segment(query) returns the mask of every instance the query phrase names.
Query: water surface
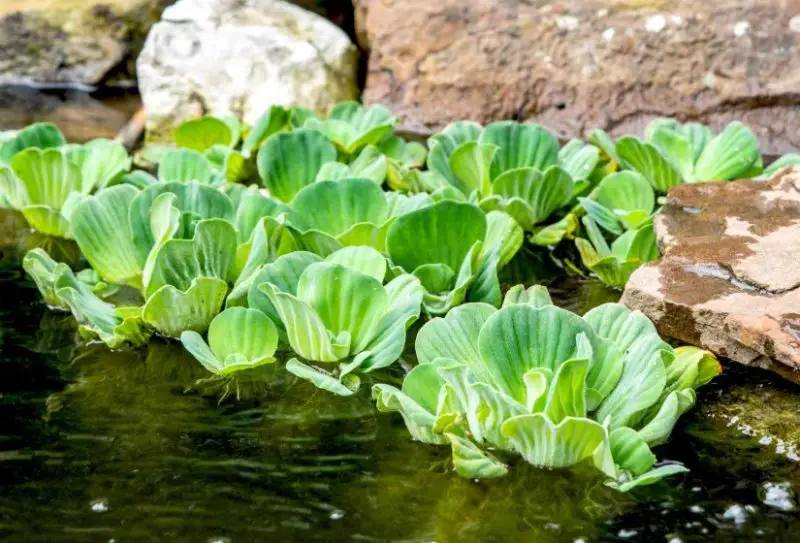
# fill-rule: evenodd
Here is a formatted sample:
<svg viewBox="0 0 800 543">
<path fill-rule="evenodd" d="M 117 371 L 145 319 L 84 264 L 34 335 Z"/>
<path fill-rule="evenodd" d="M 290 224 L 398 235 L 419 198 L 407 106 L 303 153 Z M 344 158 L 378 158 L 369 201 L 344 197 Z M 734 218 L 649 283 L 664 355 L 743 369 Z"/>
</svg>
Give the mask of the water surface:
<svg viewBox="0 0 800 543">
<path fill-rule="evenodd" d="M 355 398 L 340 398 L 324 393 L 276 368 L 268 368 L 236 383 L 195 383 L 209 375 L 175 343 L 154 340 L 147 348 L 132 352 L 111 352 L 100 346 L 79 346 L 72 319 L 46 310 L 32 284 L 19 274 L 15 251 L 7 251 L 0 279 L 0 538 L 9 541 L 73 542 L 178 541 L 401 541 L 405 542 L 606 541 L 625 539 L 637 541 L 796 541 L 800 520 L 794 510 L 794 488 L 800 488 L 798 463 L 764 445 L 729 419 L 715 415 L 713 405 L 735 387 L 777 387 L 790 395 L 794 387 L 760 374 L 734 369 L 700 392 L 698 401 L 712 408 L 694 409 L 676 429 L 670 443 L 655 450 L 658 457 L 685 463 L 692 472 L 624 495 L 605 487 L 593 470 L 542 471 L 517 462 L 505 479 L 479 482 L 462 479 L 451 471 L 449 448 L 412 443 L 399 415 L 376 413 L 365 385 Z M 570 279 L 557 282 L 552 289 L 556 302 L 579 312 L 619 296 L 593 281 Z M 404 369 L 400 366 L 379 378 L 399 383 Z"/>
</svg>

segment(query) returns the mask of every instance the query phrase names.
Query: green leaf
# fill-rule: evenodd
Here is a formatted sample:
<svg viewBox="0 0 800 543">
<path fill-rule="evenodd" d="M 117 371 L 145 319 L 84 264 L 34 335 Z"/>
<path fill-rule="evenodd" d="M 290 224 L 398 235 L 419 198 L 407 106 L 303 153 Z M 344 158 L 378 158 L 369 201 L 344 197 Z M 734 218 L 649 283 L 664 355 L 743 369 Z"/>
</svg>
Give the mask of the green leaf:
<svg viewBox="0 0 800 543">
<path fill-rule="evenodd" d="M 234 135 L 230 127 L 221 119 L 211 116 L 206 116 L 199 118 L 186 121 L 177 127 L 173 133 L 173 137 L 174 141 L 177 146 L 203 153 L 215 145 L 233 146 L 236 143 L 232 140 Z"/>
<path fill-rule="evenodd" d="M 269 138 L 259 150 L 257 160 L 259 175 L 272 196 L 283 202 L 291 202 L 300 190 L 315 181 L 318 173 L 323 164 L 336 160 L 336 150 L 320 131 L 303 129 L 292 132 L 277 134 Z"/>
<path fill-rule="evenodd" d="M 328 330 L 336 337 L 346 333 L 350 341 L 350 352 L 356 354 L 362 351 L 373 337 L 380 319 L 388 306 L 388 297 L 380 282 L 371 276 L 334 263 L 321 263 L 311 265 L 300 278 L 297 289 L 299 300 L 305 303 L 315 311 Z"/>
<path fill-rule="evenodd" d="M 627 492 L 639 486 L 644 486 L 655 483 L 666 477 L 681 473 L 685 473 L 690 470 L 679 464 L 667 464 L 659 467 L 639 476 L 637 478 L 623 482 L 608 482 L 607 485 L 621 492 Z"/>
<path fill-rule="evenodd" d="M 359 223 L 365 223 L 381 226 L 388 220 L 389 208 L 383 192 L 378 185 L 366 179 L 345 179 L 337 181 L 320 181 L 306 187 L 298 193 L 290 207 L 299 215 L 307 229 L 314 229 L 336 237 L 343 234 Z"/>
<path fill-rule="evenodd" d="M 15 133 L 13 138 L 0 145 L 0 165 L 10 163 L 13 157 L 24 150 L 30 148 L 44 149 L 61 147 L 66 144 L 66 140 L 58 128 L 53 123 L 35 123 Z"/>
<path fill-rule="evenodd" d="M 267 217 L 277 217 L 280 213 L 288 212 L 290 208 L 271 199 L 262 195 L 255 190 L 248 190 L 243 196 L 236 210 L 233 223 L 237 232 L 237 242 L 242 243 L 248 241 L 252 236 L 262 218 Z"/>
<path fill-rule="evenodd" d="M 183 292 L 169 283 L 161 287 L 148 297 L 147 301 L 142 310 L 142 315 L 145 322 L 151 326 L 161 334 L 170 337 L 180 337 L 183 332 L 188 330 L 201 333 L 207 330 L 213 318 L 219 313 L 222 308 L 228 288 L 226 283 L 220 279 L 213 277 L 199 277 L 192 280 L 190 287 Z"/>
<path fill-rule="evenodd" d="M 177 149 L 165 153 L 160 160 L 158 166 L 158 178 L 161 183 L 186 183 L 191 181 L 195 181 L 202 184 L 210 184 L 213 178 L 213 172 L 211 164 L 206 157 L 196 151 L 189 149 Z"/>
<path fill-rule="evenodd" d="M 569 203 L 572 197 L 574 185 L 573 181 L 569 174 L 558 166 L 554 166 L 547 169 L 544 173 L 530 168 L 524 168 L 509 170 L 496 178 L 492 186 L 492 192 L 509 200 L 517 197 L 530 206 L 530 216 L 525 224 L 520 225 L 529 231 L 533 226 L 546 220 L 553 212 Z"/>
<path fill-rule="evenodd" d="M 564 362 L 558 366 L 546 396 L 542 398 L 544 404 L 543 412 L 551 422 L 557 424 L 568 417 L 586 417 L 586 378 L 589 368 L 590 361 L 586 359 L 572 359 Z"/>
<path fill-rule="evenodd" d="M 449 180 L 451 184 L 458 184 L 449 167 L 449 161 L 453 151 L 463 143 L 477 140 L 484 128 L 479 124 L 471 121 L 459 121 L 446 126 L 442 132 L 431 137 L 428 141 L 430 151 L 427 158 L 428 169 L 435 172 Z"/>
<path fill-rule="evenodd" d="M 154 176 L 142 170 L 136 170 L 122 176 L 120 183 L 130 185 L 140 190 L 143 190 L 148 187 L 159 182 Z"/>
<path fill-rule="evenodd" d="M 225 373 L 274 361 L 273 355 L 277 349 L 278 341 L 278 333 L 276 327 L 269 318 L 258 310 L 237 307 L 223 311 L 212 320 L 208 330 L 208 338 L 209 344 L 215 355 L 222 363 L 221 370 Z"/>
<path fill-rule="evenodd" d="M 16 176 L 25 188 L 28 198 L 28 204 L 38 206 L 46 206 L 56 211 L 62 208 L 71 192 L 81 190 L 81 174 L 79 168 L 57 149 L 41 149 L 29 147 L 15 155 L 11 161 L 10 166 Z"/>
<path fill-rule="evenodd" d="M 593 192 L 591 198 L 606 208 L 615 212 L 620 211 L 629 212 L 638 210 L 645 212 L 647 216 L 651 214 L 655 205 L 655 195 L 651 186 L 643 176 L 634 171 L 623 171 L 609 175 L 601 181 Z"/>
<path fill-rule="evenodd" d="M 22 208 L 22 212 L 24 217 L 33 228 L 43 234 L 70 239 L 72 238 L 68 219 L 55 209 L 44 205 L 29 205 Z"/>
<path fill-rule="evenodd" d="M 764 170 L 760 176 L 760 178 L 767 178 L 771 177 L 784 168 L 791 166 L 800 165 L 800 154 L 796 153 L 787 153 L 776 160 L 766 168 Z"/>
<path fill-rule="evenodd" d="M 662 350 L 671 355 L 671 347 L 661 340 L 652 323 L 640 311 L 632 311 L 620 304 L 605 304 L 588 312 L 584 318 L 592 327 L 597 335 L 613 342 L 619 351 L 624 353 L 624 367 L 622 375 L 611 394 L 603 401 L 596 413 L 597 420 L 604 421 L 609 417 L 611 430 L 618 427 L 628 425 L 643 411 L 658 401 L 666 383 L 666 377 L 662 355 Z"/>
<path fill-rule="evenodd" d="M 104 139 L 94 139 L 83 146 L 88 152 L 86 157 L 80 165 L 81 175 L 81 192 L 87 194 L 93 190 L 100 190 L 121 180 L 122 176 L 130 169 L 132 161 L 124 146 L 115 141 Z"/>
<path fill-rule="evenodd" d="M 542 171 L 558 163 L 559 144 L 555 136 L 542 126 L 531 123 L 520 123 L 512 121 L 499 121 L 486 126 L 479 138 L 481 144 L 493 144 L 497 146 L 498 150 L 491 168 L 491 178 L 495 179 L 501 174 L 509 170 L 521 168 L 531 168 Z"/>
<path fill-rule="evenodd" d="M 636 431 L 627 427 L 622 427 L 614 430 L 609 434 L 609 441 L 612 454 L 614 461 L 619 467 L 636 475 L 640 475 L 648 471 L 656 463 L 656 457 L 651 451 L 648 445 Z"/>
<path fill-rule="evenodd" d="M 112 349 L 118 348 L 124 345 L 139 346 L 145 344 L 149 339 L 151 333 L 143 324 L 139 308 L 117 308 L 103 301 L 90 291 L 88 286 L 78 280 L 69 268 L 65 265 L 59 265 L 54 285 L 55 295 L 68 305 L 76 319 L 81 325 L 83 334 L 92 337 L 97 337 Z"/>
<path fill-rule="evenodd" d="M 525 304 L 530 305 L 536 308 L 545 307 L 553 305 L 552 300 L 546 287 L 542 285 L 535 285 L 530 287 L 526 290 L 523 285 L 514 285 L 507 291 L 503 301 L 503 307 L 515 304 Z"/>
<path fill-rule="evenodd" d="M 287 362 L 286 369 L 291 373 L 298 377 L 309 381 L 316 386 L 316 387 L 341 396 L 350 396 L 356 392 L 360 385 L 360 378 L 352 374 L 348 374 L 339 379 L 317 368 L 304 364 L 298 360 L 293 358 Z"/>
<path fill-rule="evenodd" d="M 467 298 L 472 302 L 484 302 L 496 306 L 500 306 L 502 297 L 498 275 L 498 270 L 507 264 L 522 245 L 524 238 L 522 229 L 513 218 L 503 212 L 492 211 L 487 214 L 487 232 L 478 259 L 478 269 L 473 283 L 469 287 Z"/>
<path fill-rule="evenodd" d="M 25 271 L 34 281 L 44 301 L 48 306 L 67 309 L 69 307 L 55 294 L 54 284 L 60 268 L 66 266 L 65 264 L 59 264 L 52 259 L 47 252 L 40 248 L 34 248 L 26 253 L 22 264 Z"/>
<path fill-rule="evenodd" d="M 176 194 L 175 207 L 181 211 L 183 215 L 196 216 L 201 220 L 205 219 L 218 218 L 230 221 L 234 220 L 234 207 L 230 198 L 215 188 L 195 182 L 187 183 L 161 183 L 149 187 L 139 193 L 132 203 L 129 215 L 130 226 L 134 243 L 136 245 L 140 262 L 145 262 L 155 243 L 155 239 L 151 230 L 151 210 L 153 203 L 158 196 L 164 193 L 171 193 Z"/>
<path fill-rule="evenodd" d="M 695 160 L 692 142 L 680 132 L 665 127 L 661 127 L 651 131 L 647 137 L 648 142 L 653 145 L 681 176 L 685 180 L 691 179 L 694 171 L 694 164 Z"/>
<path fill-rule="evenodd" d="M 119 185 L 100 191 L 97 195 L 89 197 L 79 204 L 73 213 L 71 218 L 73 235 L 81 251 L 89 263 L 104 281 L 111 283 L 138 285 L 143 269 L 143 263 L 137 258 L 138 254 L 132 238 L 128 217 L 129 210 L 139 191 L 129 185 Z"/>
<path fill-rule="evenodd" d="M 452 449 L 454 465 L 457 473 L 463 477 L 481 479 L 502 477 L 507 474 L 508 470 L 506 466 L 491 455 L 483 451 L 469 439 L 450 433 L 444 435 L 450 442 Z"/>
<path fill-rule="evenodd" d="M 501 309 L 490 317 L 480 331 L 478 339 L 479 351 L 491 380 L 480 378 L 492 383 L 520 403 L 526 404 L 526 391 L 522 376 L 531 369 L 543 368 L 555 373 L 562 363 L 575 357 L 577 350 L 577 336 L 582 333 L 593 340 L 595 334 L 582 318 L 566 310 L 552 306 L 537 308 L 528 305 L 514 304 Z"/>
<path fill-rule="evenodd" d="M 283 292 L 296 296 L 300 277 L 307 267 L 323 260 L 318 256 L 309 252 L 297 251 L 279 257 L 273 262 L 267 264 L 255 275 L 250 284 L 247 294 L 248 305 L 253 308 L 259 309 L 272 319 L 279 327 L 283 328 L 279 315 L 267 296 L 259 287 L 264 283 L 271 283 L 278 291 Z"/>
<path fill-rule="evenodd" d="M 379 186 L 383 184 L 388 172 L 388 162 L 386 157 L 382 154 L 380 149 L 372 145 L 368 145 L 362 149 L 354 161 L 349 164 L 350 177 L 361 178 L 365 178 L 370 180 Z"/>
<path fill-rule="evenodd" d="M 568 417 L 555 426 L 545 415 L 538 413 L 530 415 L 520 415 L 507 420 L 502 427 L 502 434 L 512 443 L 514 448 L 532 465 L 555 468 L 572 466 L 590 457 L 605 438 L 605 431 L 601 425 L 594 421 L 588 419 Z"/>
<path fill-rule="evenodd" d="M 495 308 L 487 304 L 479 303 L 472 303 L 454 308 L 443 317 L 433 318 L 422 327 L 417 335 L 415 346 L 418 360 L 422 364 L 428 364 L 439 358 L 449 358 L 469 366 L 476 375 L 479 381 L 492 382 L 490 374 L 482 363 L 478 346 L 478 334 L 490 316 L 498 312 Z"/>
<path fill-rule="evenodd" d="M 735 121 L 727 125 L 724 130 L 707 144 L 697 160 L 692 181 L 734 180 L 740 177 L 752 167 L 761 158 L 759 141 L 750 129 L 740 122 Z"/>
<path fill-rule="evenodd" d="M 425 264 L 445 264 L 452 270 L 458 270 L 476 241 L 483 241 L 486 234 L 486 217 L 480 209 L 471 204 L 448 201 L 442 201 L 433 205 L 413 211 L 397 218 L 389 229 L 386 244 L 387 251 L 393 263 L 408 271 L 412 271 Z"/>
<path fill-rule="evenodd" d="M 250 156 L 252 152 L 260 148 L 267 139 L 274 134 L 286 130 L 290 119 L 290 111 L 283 107 L 278 105 L 273 105 L 263 114 L 258 118 L 246 137 L 242 145 L 242 153 L 246 156 Z"/>
<path fill-rule="evenodd" d="M 695 399 L 695 394 L 693 390 L 689 389 L 676 392 L 670 392 L 666 397 L 653 418 L 638 432 L 641 439 L 651 446 L 654 446 L 666 442 L 670 435 L 679 417 L 687 411 L 693 406 Z"/>
<path fill-rule="evenodd" d="M 331 109 L 327 120 L 308 119 L 305 123 L 304 127 L 316 129 L 326 135 L 343 153 L 352 154 L 357 152 L 367 145 L 376 145 L 392 131 L 397 120 L 388 109 L 379 105 L 366 108 L 354 101 L 346 101 L 338 104 Z"/>
<path fill-rule="evenodd" d="M 573 180 L 584 180 L 588 178 L 594 170 L 599 160 L 599 152 L 593 145 L 585 144 L 581 141 L 577 139 L 572 139 L 559 151 L 558 156 L 559 165 L 568 173 Z"/>
<path fill-rule="evenodd" d="M 5 198 L 12 208 L 16 209 L 20 209 L 29 204 L 29 199 L 25 187 L 8 166 L 0 166 L 0 198 Z"/>
<path fill-rule="evenodd" d="M 326 258 L 327 262 L 338 264 L 343 266 L 360 272 L 370 276 L 382 283 L 386 274 L 387 268 L 387 263 L 385 257 L 379 252 L 371 247 L 365 246 L 353 246 L 351 247 L 345 247 L 333 253 Z"/>
<path fill-rule="evenodd" d="M 407 273 L 397 277 L 387 284 L 385 288 L 389 303 L 370 342 L 360 354 L 360 370 L 366 372 L 383 368 L 392 364 L 402 355 L 406 342 L 406 331 L 419 318 L 424 291 L 422 286 L 417 278 Z"/>
<path fill-rule="evenodd" d="M 590 132 L 589 139 L 590 143 L 602 151 L 608 159 L 617 163 L 621 163 L 620 159 L 617 155 L 615 143 L 608 133 L 599 129 L 595 129 Z"/>
<path fill-rule="evenodd" d="M 453 151 L 449 159 L 449 169 L 458 181 L 455 186 L 467 197 L 475 191 L 482 196 L 490 195 L 492 188 L 490 170 L 494 158 L 498 150 L 497 146 L 490 144 L 480 144 L 476 141 L 470 141 L 462 144 Z"/>
<path fill-rule="evenodd" d="M 665 193 L 672 187 L 680 184 L 684 181 L 679 174 L 658 151 L 653 145 L 643 142 L 634 136 L 626 136 L 618 140 L 616 147 L 616 152 L 623 164 L 641 174 L 658 192 Z"/>
</svg>

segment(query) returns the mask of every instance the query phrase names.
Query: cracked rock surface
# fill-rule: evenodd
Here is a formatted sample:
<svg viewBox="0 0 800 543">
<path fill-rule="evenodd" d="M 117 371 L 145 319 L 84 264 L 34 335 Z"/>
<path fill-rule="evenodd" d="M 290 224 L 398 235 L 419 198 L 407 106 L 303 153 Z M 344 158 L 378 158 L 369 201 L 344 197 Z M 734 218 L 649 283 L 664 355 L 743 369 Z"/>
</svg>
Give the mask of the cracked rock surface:
<svg viewBox="0 0 800 543">
<path fill-rule="evenodd" d="M 780 154 L 800 147 L 800 0 L 716 0 L 712 2 L 639 0 L 633 1 L 587 0 L 471 0 L 354 0 L 358 35 L 362 47 L 370 52 L 364 101 L 384 104 L 400 116 L 405 130 L 423 133 L 439 130 L 449 122 L 469 118 L 483 123 L 508 118 L 536 121 L 558 131 L 562 138 L 581 135 L 595 127 L 610 130 L 614 136 L 640 132 L 655 117 L 670 116 L 707 123 L 716 129 L 737 118 L 755 129 L 766 155 Z"/>
<path fill-rule="evenodd" d="M 184 120 L 208 114 L 219 116 L 233 114 L 251 125 L 272 104 L 306 106 L 324 114 L 333 103 L 357 97 L 357 50 L 342 30 L 322 17 L 296 6 L 277 0 L 180 0 L 165 10 L 160 21 L 153 26 L 137 63 L 140 90 L 147 117 L 147 137 L 149 141 L 169 141 L 171 131 Z"/>
<path fill-rule="evenodd" d="M 707 183 L 680 185 L 670 191 L 667 203 L 656 221 L 656 233 L 663 256 L 659 261 L 647 264 L 634 273 L 626 286 L 622 301 L 630 307 L 641 310 L 654 321 L 663 335 L 709 349 L 722 356 L 744 364 L 772 369 L 797 381 L 800 367 L 800 167 L 783 170 L 767 181 L 746 180 L 727 183 Z"/>
</svg>

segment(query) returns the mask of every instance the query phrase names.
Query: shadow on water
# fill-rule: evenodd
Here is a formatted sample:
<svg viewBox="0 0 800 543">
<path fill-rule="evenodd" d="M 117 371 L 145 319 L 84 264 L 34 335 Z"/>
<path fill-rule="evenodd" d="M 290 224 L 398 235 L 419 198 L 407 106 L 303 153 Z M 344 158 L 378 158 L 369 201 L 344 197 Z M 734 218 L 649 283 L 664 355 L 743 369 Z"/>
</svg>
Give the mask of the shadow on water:
<svg viewBox="0 0 800 543">
<path fill-rule="evenodd" d="M 505 479 L 481 483 L 460 478 L 451 471 L 448 448 L 412 443 L 400 417 L 375 412 L 366 386 L 353 398 L 339 398 L 320 392 L 277 367 L 265 367 L 234 382 L 200 381 L 209 375 L 174 342 L 154 341 L 146 348 L 131 352 L 111 352 L 97 345 L 78 345 L 72 318 L 48 311 L 38 300 L 38 293 L 8 260 L 0 276 L 0 539 L 11 541 L 430 541 L 447 542 L 668 540 L 767 541 L 792 540 L 800 525 L 794 510 L 794 488 L 800 488 L 798 463 L 762 444 L 733 420 L 736 399 L 756 385 L 791 403 L 795 388 L 749 372 L 731 371 L 700 393 L 700 404 L 675 431 L 672 441 L 657 451 L 659 458 L 685 462 L 691 473 L 624 495 L 607 488 L 592 470 L 542 471 L 517 462 Z M 596 282 L 572 278 L 551 284 L 555 302 L 580 312 L 619 296 Z M 403 376 L 400 366 L 378 378 L 396 382 Z"/>
</svg>

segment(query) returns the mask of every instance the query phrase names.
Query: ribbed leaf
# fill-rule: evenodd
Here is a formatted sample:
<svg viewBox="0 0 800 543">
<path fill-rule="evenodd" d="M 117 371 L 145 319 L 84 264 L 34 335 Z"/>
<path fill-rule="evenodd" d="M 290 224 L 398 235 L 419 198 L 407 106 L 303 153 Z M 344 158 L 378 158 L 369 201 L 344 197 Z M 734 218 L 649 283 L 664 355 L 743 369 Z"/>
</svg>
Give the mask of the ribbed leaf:
<svg viewBox="0 0 800 543">
<path fill-rule="evenodd" d="M 759 141 L 748 127 L 737 121 L 728 124 L 723 131 L 708 143 L 697 160 L 694 173 L 693 181 L 733 180 L 738 178 L 747 172 L 761 158 Z"/>
<path fill-rule="evenodd" d="M 297 298 L 314 310 L 327 330 L 337 337 L 344 333 L 350 337 L 351 353 L 356 354 L 362 351 L 373 337 L 380 320 L 388 305 L 388 297 L 380 282 L 368 275 L 337 264 L 327 262 L 310 265 L 300 278 L 297 289 Z M 291 336 L 291 326 L 285 321 L 284 322 Z"/>
<path fill-rule="evenodd" d="M 179 149 L 166 152 L 159 162 L 158 171 L 158 179 L 163 183 L 186 183 L 191 181 L 195 181 L 202 184 L 207 184 L 211 182 L 213 177 L 213 172 L 211 164 L 203 155 L 190 149 Z"/>
<path fill-rule="evenodd" d="M 630 171 L 623 171 L 609 175 L 602 180 L 592 194 L 592 198 L 600 204 L 613 212 L 620 210 L 626 212 L 639 210 L 645 212 L 649 216 L 652 212 L 655 205 L 655 196 L 652 188 L 645 178 L 636 172 Z"/>
<path fill-rule="evenodd" d="M 234 144 L 233 140 L 233 134 L 229 126 L 221 119 L 211 116 L 205 116 L 200 118 L 186 121 L 177 127 L 173 133 L 173 137 L 174 141 L 177 146 L 193 150 L 202 153 L 216 145 L 230 146 Z"/>
<path fill-rule="evenodd" d="M 553 305 L 552 300 L 546 287 L 541 285 L 535 285 L 530 287 L 526 290 L 523 285 L 515 285 L 508 290 L 504 298 L 502 306 L 504 307 L 515 304 L 525 304 L 530 305 L 536 308 L 549 306 Z"/>
<path fill-rule="evenodd" d="M 268 317 L 258 310 L 239 307 L 235 307 L 222 312 L 211 321 L 208 332 L 208 342 L 217 359 L 222 363 L 221 372 L 228 373 L 242 368 L 241 362 L 234 367 L 230 364 L 236 354 L 244 358 L 245 362 L 244 367 L 250 367 L 272 361 L 278 344 L 278 333 L 276 327 Z"/>
<path fill-rule="evenodd" d="M 121 284 L 137 284 L 143 270 L 143 263 L 137 258 L 138 254 L 132 238 L 128 217 L 130 208 L 139 191 L 129 185 L 120 185 L 100 191 L 97 195 L 86 198 L 73 212 L 71 223 L 73 234 L 79 247 L 93 269 L 107 282 Z"/>
<path fill-rule="evenodd" d="M 323 134 L 315 130 L 302 129 L 287 133 L 279 133 L 269 138 L 259 150 L 257 162 L 260 177 L 272 196 L 283 202 L 291 202 L 300 190 L 315 181 L 318 173 L 323 164 L 336 160 L 336 151 L 334 147 Z"/>
<path fill-rule="evenodd" d="M 43 234 L 70 239 L 72 238 L 69 221 L 57 209 L 44 205 L 28 205 L 22 208 L 23 215 L 32 228 Z"/>
<path fill-rule="evenodd" d="M 427 159 L 428 169 L 445 178 L 452 186 L 459 186 L 459 181 L 450 169 L 449 163 L 451 155 L 456 148 L 465 142 L 476 141 L 482 131 L 482 125 L 469 121 L 461 121 L 447 125 L 442 132 L 431 137 L 428 142 L 430 149 Z"/>
<path fill-rule="evenodd" d="M 565 146 L 560 149 L 558 156 L 559 160 L 559 164 L 571 177 L 574 181 L 587 179 L 593 171 L 599 160 L 599 152 L 593 145 L 585 144 L 581 141 L 577 139 L 571 139 Z"/>
<path fill-rule="evenodd" d="M 554 425 L 544 414 L 538 414 L 516 416 L 506 421 L 502 427 L 502 433 L 513 445 L 516 450 L 531 464 L 537 466 L 556 468 L 572 466 L 591 456 L 605 438 L 605 432 L 602 426 L 592 420 L 580 418 L 565 418 L 559 425 Z"/>
<path fill-rule="evenodd" d="M 542 171 L 557 163 L 559 146 L 556 137 L 542 126 L 531 123 L 520 123 L 512 121 L 501 121 L 487 125 L 478 140 L 483 144 L 487 143 L 496 145 L 498 150 L 491 168 L 491 176 L 494 180 L 501 174 L 509 170 L 521 168 L 531 168 Z"/>
<path fill-rule="evenodd" d="M 616 465 L 625 470 L 630 472 L 634 475 L 641 475 L 651 468 L 656 463 L 656 458 L 650 450 L 649 446 L 636 431 L 627 427 L 623 427 L 613 430 L 609 435 L 609 440 L 612 456 Z"/>
<path fill-rule="evenodd" d="M 482 327 L 490 317 L 498 311 L 488 304 L 472 303 L 454 308 L 443 317 L 439 317 L 429 320 L 419 331 L 416 338 L 415 347 L 418 360 L 422 364 L 431 363 L 438 358 L 449 358 L 470 366 L 480 382 L 492 382 L 491 374 L 482 363 L 478 346 L 478 336 Z"/>
<path fill-rule="evenodd" d="M 26 253 L 22 264 L 25 271 L 35 282 L 44 301 L 49 306 L 67 309 L 68 307 L 56 294 L 54 288 L 54 284 L 60 268 L 66 267 L 66 264 L 59 264 L 52 259 L 47 252 L 40 248 L 34 248 Z"/>
<path fill-rule="evenodd" d="M 25 188 L 30 205 L 40 205 L 47 206 L 55 210 L 61 209 L 71 192 L 81 190 L 81 174 L 79 168 L 57 149 L 51 149 L 41 150 L 37 148 L 28 148 L 15 155 L 11 161 L 10 165 L 14 173 Z"/>
<path fill-rule="evenodd" d="M 481 144 L 476 141 L 468 141 L 454 149 L 449 159 L 449 169 L 458 181 L 457 187 L 466 197 L 477 191 L 478 196 L 486 196 L 491 193 L 492 181 L 490 170 L 495 156 L 498 150 L 497 146 L 490 144 Z"/>
<path fill-rule="evenodd" d="M 26 149 L 31 148 L 45 149 L 61 147 L 66 144 L 66 140 L 58 128 L 53 123 L 35 123 L 18 131 L 13 138 L 0 145 L 0 164 L 6 164 L 10 162 L 15 155 Z"/>
<path fill-rule="evenodd" d="M 486 232 L 486 217 L 480 209 L 471 204 L 448 201 L 443 201 L 398 217 L 389 229 L 386 243 L 388 252 L 392 262 L 409 272 L 424 264 L 440 263 L 445 264 L 452 270 L 459 270 L 465 257 L 475 243 L 484 239 Z"/>
<path fill-rule="evenodd" d="M 380 186 L 367 179 L 345 179 L 336 181 L 321 181 L 308 186 L 299 192 L 290 207 L 302 217 L 304 223 L 310 228 L 335 236 L 342 234 L 358 223 L 368 223 L 380 226 L 388 219 L 389 208 Z"/>
<path fill-rule="evenodd" d="M 341 396 L 350 396 L 356 392 L 360 385 L 360 378 L 356 375 L 352 374 L 348 374 L 338 378 L 331 375 L 318 368 L 307 365 L 302 363 L 298 360 L 293 358 L 286 363 L 286 370 L 298 377 L 306 380 L 312 383 L 316 387 Z"/>
<path fill-rule="evenodd" d="M 665 193 L 672 187 L 684 182 L 679 174 L 658 151 L 653 145 L 643 142 L 634 136 L 625 136 L 616 143 L 616 153 L 625 165 L 643 175 L 654 188 L 661 193 Z"/>
<path fill-rule="evenodd" d="M 297 251 L 280 257 L 275 261 L 264 266 L 254 277 L 250 285 L 247 295 L 247 300 L 249 307 L 257 309 L 263 312 L 282 328 L 280 317 L 269 298 L 259 287 L 264 283 L 271 283 L 277 290 L 295 296 L 300 277 L 307 267 L 323 260 L 318 256 L 309 252 Z"/>
<path fill-rule="evenodd" d="M 556 166 L 547 169 L 543 174 L 539 171 L 529 168 L 522 168 L 507 171 L 495 179 L 492 188 L 492 192 L 506 199 L 517 197 L 527 203 L 531 210 L 530 223 L 520 225 L 529 230 L 535 225 L 546 220 L 553 212 L 567 204 L 572 198 L 574 184 L 572 179 L 566 171 Z"/>
<path fill-rule="evenodd" d="M 562 363 L 575 357 L 577 349 L 577 336 L 582 333 L 593 340 L 594 334 L 588 324 L 578 316 L 566 310 L 552 306 L 537 308 L 527 305 L 511 305 L 500 310 L 489 318 L 481 330 L 478 338 L 479 352 L 493 383 L 517 401 L 524 404 L 527 398 L 522 376 L 530 369 L 543 368 L 555 372 Z"/>
<path fill-rule="evenodd" d="M 453 462 L 457 473 L 463 477 L 480 479 L 503 477 L 508 471 L 507 467 L 487 452 L 485 452 L 468 439 L 451 433 L 445 434 L 451 445 L 453 457 Z"/>
<path fill-rule="evenodd" d="M 273 105 L 263 114 L 258 118 L 247 135 L 242 145 L 242 152 L 249 157 L 251 153 L 261 147 L 264 142 L 272 135 L 287 129 L 290 119 L 290 111 L 279 105 Z"/>
<path fill-rule="evenodd" d="M 192 281 L 190 287 L 184 292 L 169 284 L 163 286 L 149 296 L 142 310 L 143 320 L 163 335 L 171 337 L 180 337 L 182 332 L 189 330 L 201 333 L 207 330 L 212 320 L 221 311 L 227 292 L 227 284 L 220 279 L 209 277 L 198 277 Z"/>
</svg>

